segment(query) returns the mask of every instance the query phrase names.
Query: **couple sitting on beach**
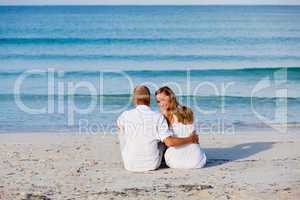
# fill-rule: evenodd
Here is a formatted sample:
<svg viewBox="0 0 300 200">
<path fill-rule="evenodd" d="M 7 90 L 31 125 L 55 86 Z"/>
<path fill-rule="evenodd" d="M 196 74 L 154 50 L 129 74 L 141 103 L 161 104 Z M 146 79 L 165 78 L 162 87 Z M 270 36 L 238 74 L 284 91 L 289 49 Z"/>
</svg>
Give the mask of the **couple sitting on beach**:
<svg viewBox="0 0 300 200">
<path fill-rule="evenodd" d="M 122 113 L 118 118 L 117 123 L 119 130 L 119 134 L 121 153 L 125 169 L 132 171 L 143 171 L 154 170 L 160 167 L 164 155 L 166 164 L 171 168 L 179 168 L 183 169 L 200 168 L 204 166 L 206 162 L 206 158 L 205 154 L 200 148 L 197 135 L 194 129 L 193 118 L 193 113 L 191 109 L 178 103 L 174 92 L 168 87 L 162 87 L 154 93 L 161 113 L 156 112 L 151 110 L 150 105 L 150 90 L 145 86 L 137 86 L 134 90 L 133 98 L 135 109 L 129 110 Z"/>
</svg>

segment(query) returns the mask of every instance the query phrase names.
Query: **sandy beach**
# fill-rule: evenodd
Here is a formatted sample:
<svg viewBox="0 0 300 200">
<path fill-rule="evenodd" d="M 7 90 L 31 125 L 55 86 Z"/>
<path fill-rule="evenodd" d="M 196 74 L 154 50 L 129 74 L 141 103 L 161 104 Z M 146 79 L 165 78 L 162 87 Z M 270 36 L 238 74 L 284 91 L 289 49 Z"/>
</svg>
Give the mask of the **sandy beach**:
<svg viewBox="0 0 300 200">
<path fill-rule="evenodd" d="M 110 135 L 86 135 L 52 134 L 0 134 L 0 199 L 6 200 L 13 199 L 140 199 L 282 199 L 300 199 L 300 134 L 294 134 L 261 133 L 226 135 L 201 135 L 201 143 L 207 154 L 208 160 L 207 166 L 203 169 L 183 170 L 166 168 L 142 173 L 133 173 L 123 169 L 117 137 Z"/>
</svg>

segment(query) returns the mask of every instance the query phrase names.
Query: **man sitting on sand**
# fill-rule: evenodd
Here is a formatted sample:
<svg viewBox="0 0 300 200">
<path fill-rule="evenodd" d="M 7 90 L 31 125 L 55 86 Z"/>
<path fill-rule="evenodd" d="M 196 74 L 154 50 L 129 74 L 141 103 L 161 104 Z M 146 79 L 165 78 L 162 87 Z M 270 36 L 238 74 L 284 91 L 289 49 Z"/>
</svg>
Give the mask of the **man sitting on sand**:
<svg viewBox="0 0 300 200">
<path fill-rule="evenodd" d="M 159 145 L 161 141 L 167 146 L 178 146 L 193 143 L 198 143 L 198 136 L 194 133 L 187 137 L 181 138 L 175 137 L 169 129 L 167 122 L 163 115 L 150 109 L 150 90 L 145 86 L 138 86 L 134 89 L 133 100 L 135 107 L 134 109 L 123 112 L 118 119 L 117 123 L 119 130 L 119 134 L 121 153 L 125 169 L 138 172 L 151 170 L 155 170 L 160 166 L 164 150 L 164 145 Z"/>
</svg>

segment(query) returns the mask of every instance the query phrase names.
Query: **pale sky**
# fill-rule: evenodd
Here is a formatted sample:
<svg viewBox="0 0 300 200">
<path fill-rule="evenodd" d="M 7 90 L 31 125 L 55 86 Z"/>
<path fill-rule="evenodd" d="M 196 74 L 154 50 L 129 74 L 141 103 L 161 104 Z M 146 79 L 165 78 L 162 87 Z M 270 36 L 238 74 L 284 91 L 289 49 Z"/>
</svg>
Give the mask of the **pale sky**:
<svg viewBox="0 0 300 200">
<path fill-rule="evenodd" d="M 300 0 L 147 0 L 90 0 L 0 0 L 0 5 L 233 5 L 290 5 L 300 5 Z"/>
</svg>

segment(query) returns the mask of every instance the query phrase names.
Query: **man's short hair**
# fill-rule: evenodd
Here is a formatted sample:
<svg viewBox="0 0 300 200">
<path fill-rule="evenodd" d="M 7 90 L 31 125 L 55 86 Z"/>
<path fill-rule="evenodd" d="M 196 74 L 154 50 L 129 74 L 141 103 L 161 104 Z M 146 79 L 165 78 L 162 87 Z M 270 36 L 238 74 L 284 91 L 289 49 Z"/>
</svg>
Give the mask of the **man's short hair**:
<svg viewBox="0 0 300 200">
<path fill-rule="evenodd" d="M 139 85 L 134 88 L 133 96 L 133 100 L 134 104 L 139 105 L 150 105 L 150 92 L 149 88 L 143 85 Z"/>
</svg>

